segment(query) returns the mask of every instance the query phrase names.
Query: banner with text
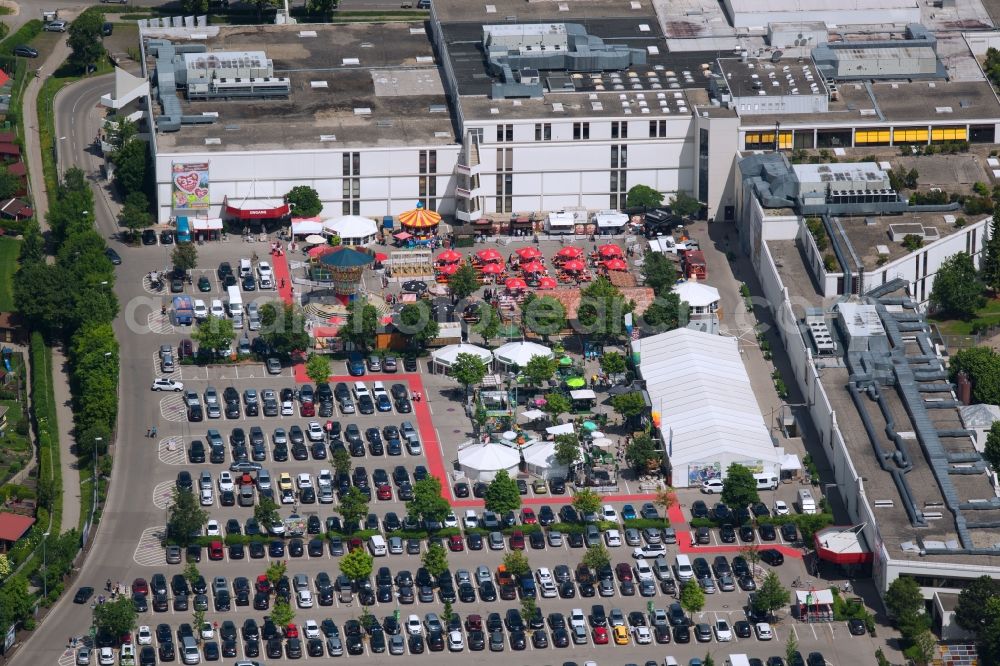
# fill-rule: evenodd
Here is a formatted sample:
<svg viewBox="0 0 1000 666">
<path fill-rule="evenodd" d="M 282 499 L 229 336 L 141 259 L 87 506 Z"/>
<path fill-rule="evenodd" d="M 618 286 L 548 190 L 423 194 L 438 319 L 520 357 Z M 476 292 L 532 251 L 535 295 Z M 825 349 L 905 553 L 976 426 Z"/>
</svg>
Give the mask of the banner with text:
<svg viewBox="0 0 1000 666">
<path fill-rule="evenodd" d="M 209 163 L 172 163 L 172 186 L 173 208 L 177 210 L 197 210 L 209 208 Z"/>
</svg>

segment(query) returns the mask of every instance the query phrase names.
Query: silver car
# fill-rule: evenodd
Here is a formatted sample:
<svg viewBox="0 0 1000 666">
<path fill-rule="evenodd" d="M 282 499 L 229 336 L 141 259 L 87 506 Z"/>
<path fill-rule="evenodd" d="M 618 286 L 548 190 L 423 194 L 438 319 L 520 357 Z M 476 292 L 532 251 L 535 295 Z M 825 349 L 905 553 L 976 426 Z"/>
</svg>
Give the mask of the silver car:
<svg viewBox="0 0 1000 666">
<path fill-rule="evenodd" d="M 563 543 L 563 534 L 558 531 L 549 531 L 547 535 L 548 545 L 551 547 L 562 547 Z"/>
<path fill-rule="evenodd" d="M 494 531 L 489 534 L 488 538 L 489 548 L 492 550 L 504 550 L 504 538 L 502 532 Z"/>
<path fill-rule="evenodd" d="M 327 651 L 330 656 L 339 656 L 343 655 L 343 648 L 341 638 L 335 635 L 330 635 L 327 639 L 326 643 Z"/>
<path fill-rule="evenodd" d="M 388 646 L 389 653 L 393 655 L 403 655 L 405 652 L 405 640 L 402 635 L 398 634 L 389 637 Z"/>
<path fill-rule="evenodd" d="M 603 579 L 599 581 L 598 588 L 599 593 L 601 597 L 609 597 L 614 595 L 614 584 L 612 580 L 608 579 Z"/>
<path fill-rule="evenodd" d="M 626 543 L 630 546 L 640 546 L 642 542 L 639 530 L 632 528 L 627 528 L 624 533 Z"/>
</svg>

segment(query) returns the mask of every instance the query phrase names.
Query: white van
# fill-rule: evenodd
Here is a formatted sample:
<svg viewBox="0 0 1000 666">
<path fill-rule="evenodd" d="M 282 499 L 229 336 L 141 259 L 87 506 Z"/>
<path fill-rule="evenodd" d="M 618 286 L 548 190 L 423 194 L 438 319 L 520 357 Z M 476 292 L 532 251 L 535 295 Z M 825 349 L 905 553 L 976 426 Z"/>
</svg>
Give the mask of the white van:
<svg viewBox="0 0 1000 666">
<path fill-rule="evenodd" d="M 755 473 L 754 476 L 757 490 L 776 490 L 778 483 L 778 477 L 772 473 Z"/>
<path fill-rule="evenodd" d="M 799 489 L 797 495 L 800 512 L 804 514 L 817 514 L 817 508 L 816 503 L 809 489 Z"/>
<path fill-rule="evenodd" d="M 667 655 L 664 660 L 663 666 L 678 666 L 677 660 L 672 656 Z"/>
<path fill-rule="evenodd" d="M 726 666 L 750 666 L 750 662 L 748 656 L 745 654 L 730 654 L 726 660 L 725 663 Z"/>
<path fill-rule="evenodd" d="M 677 578 L 682 582 L 687 582 L 693 578 L 694 574 L 690 559 L 686 554 L 678 554 L 676 557 L 675 563 L 677 571 Z"/>
<path fill-rule="evenodd" d="M 239 275 L 241 279 L 253 274 L 252 264 L 250 258 L 241 258 L 239 264 Z"/>
<path fill-rule="evenodd" d="M 374 535 L 370 537 L 369 544 L 369 549 L 372 555 L 376 557 L 387 556 L 387 545 L 383 536 L 379 535 Z"/>
</svg>

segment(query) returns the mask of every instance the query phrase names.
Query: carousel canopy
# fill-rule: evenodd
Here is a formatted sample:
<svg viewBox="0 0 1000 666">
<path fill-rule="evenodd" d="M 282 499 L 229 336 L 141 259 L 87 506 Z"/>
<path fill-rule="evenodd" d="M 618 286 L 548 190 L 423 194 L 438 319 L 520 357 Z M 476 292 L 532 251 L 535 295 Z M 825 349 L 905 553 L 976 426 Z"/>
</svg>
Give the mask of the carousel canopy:
<svg viewBox="0 0 1000 666">
<path fill-rule="evenodd" d="M 707 307 L 712 304 L 720 301 L 719 289 L 697 281 L 685 281 L 673 286 L 672 291 L 678 295 L 681 301 L 685 301 L 692 307 Z"/>
<path fill-rule="evenodd" d="M 466 343 L 446 346 L 436 351 L 431 355 L 434 362 L 446 367 L 450 367 L 456 360 L 458 355 L 464 353 L 472 354 L 480 358 L 483 362 L 488 364 L 492 359 L 492 355 L 490 351 L 479 346 Z"/>
<path fill-rule="evenodd" d="M 373 262 L 374 258 L 371 254 L 353 249 L 349 247 L 334 247 L 332 251 L 325 254 L 319 259 L 320 263 L 326 266 L 337 268 L 355 268 L 364 266 Z"/>
<path fill-rule="evenodd" d="M 419 205 L 417 208 L 401 213 L 398 217 L 400 224 L 404 227 L 419 229 L 431 228 L 439 224 L 441 220 L 441 215 L 437 212 L 428 210 Z"/>
<path fill-rule="evenodd" d="M 349 215 L 326 221 L 323 226 L 328 231 L 335 233 L 343 239 L 363 239 L 375 236 L 378 230 L 377 224 L 372 219 L 353 215 Z"/>
<path fill-rule="evenodd" d="M 498 361 L 506 365 L 515 365 L 524 368 L 533 357 L 540 356 L 550 359 L 554 357 L 552 350 L 540 344 L 528 341 L 517 341 L 508 343 L 494 350 L 493 357 Z"/>
</svg>

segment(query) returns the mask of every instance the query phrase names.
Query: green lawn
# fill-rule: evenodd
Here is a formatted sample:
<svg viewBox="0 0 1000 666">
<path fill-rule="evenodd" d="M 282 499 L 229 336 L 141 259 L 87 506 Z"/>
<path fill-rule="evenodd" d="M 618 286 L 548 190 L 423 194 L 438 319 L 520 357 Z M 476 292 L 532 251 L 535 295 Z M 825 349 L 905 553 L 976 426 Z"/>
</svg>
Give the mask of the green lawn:
<svg viewBox="0 0 1000 666">
<path fill-rule="evenodd" d="M 0 237 L 0 312 L 8 312 L 14 310 L 13 293 L 13 276 L 16 268 L 20 245 L 20 241 L 10 237 Z"/>
<path fill-rule="evenodd" d="M 936 324 L 943 335 L 955 335 L 959 336 L 970 335 L 974 328 L 979 329 L 995 325 L 1000 325 L 1000 298 L 988 299 L 985 306 L 978 311 L 974 317 L 968 320 L 956 320 L 950 319 L 942 320 L 930 318 Z"/>
</svg>

